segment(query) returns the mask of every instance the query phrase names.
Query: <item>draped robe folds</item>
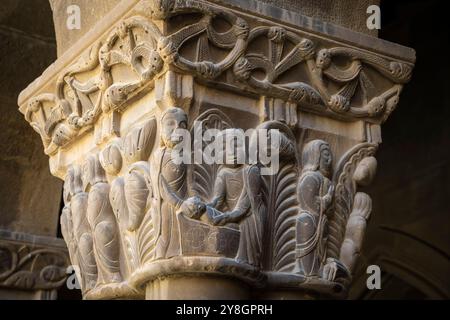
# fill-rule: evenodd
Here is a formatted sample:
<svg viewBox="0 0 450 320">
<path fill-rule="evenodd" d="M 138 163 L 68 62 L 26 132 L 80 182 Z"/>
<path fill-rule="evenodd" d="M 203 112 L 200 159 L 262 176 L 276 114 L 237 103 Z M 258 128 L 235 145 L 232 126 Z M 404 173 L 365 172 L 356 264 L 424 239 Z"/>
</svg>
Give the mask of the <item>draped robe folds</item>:
<svg viewBox="0 0 450 320">
<path fill-rule="evenodd" d="M 181 205 L 187 193 L 186 182 L 186 166 L 183 164 L 176 164 L 172 161 L 171 150 L 164 147 L 157 151 L 155 155 L 155 173 L 152 178 L 152 182 L 156 182 L 155 191 L 155 200 L 156 208 L 155 220 L 156 242 L 155 259 L 169 258 L 180 254 L 180 240 L 178 220 L 176 216 L 177 211 Z"/>
<path fill-rule="evenodd" d="M 93 240 L 94 254 L 96 259 L 98 270 L 98 283 L 121 282 L 119 256 L 119 240 L 115 217 L 109 199 L 110 186 L 105 182 L 96 182 L 91 187 L 88 195 L 87 216 L 88 220 L 94 235 Z"/>
<path fill-rule="evenodd" d="M 266 212 L 266 208 L 263 202 L 261 192 L 261 181 L 260 170 L 258 166 L 254 165 L 245 168 L 243 173 L 244 175 L 244 185 L 239 199 L 237 203 L 235 211 L 238 210 L 242 215 L 240 226 L 240 240 L 236 260 L 242 262 L 258 267 L 260 267 L 261 260 L 263 228 Z"/>
<path fill-rule="evenodd" d="M 212 204 L 215 208 L 223 212 L 232 210 L 235 208 L 241 194 L 243 186 L 243 170 L 242 166 L 238 167 L 222 167 L 219 171 L 215 182 L 214 191 L 213 203 Z"/>
<path fill-rule="evenodd" d="M 298 187 L 300 214 L 309 216 L 313 223 L 312 225 L 308 224 L 298 230 L 297 256 L 301 265 L 303 260 L 306 265 L 301 269 L 306 268 L 311 270 L 303 270 L 308 274 L 317 274 L 321 264 L 324 262 L 327 230 L 326 231 L 327 223 L 326 212 L 327 208 L 325 208 L 322 199 L 328 192 L 332 182 L 318 171 L 306 171 L 300 176 Z M 312 267 L 305 267 L 309 265 Z"/>
</svg>

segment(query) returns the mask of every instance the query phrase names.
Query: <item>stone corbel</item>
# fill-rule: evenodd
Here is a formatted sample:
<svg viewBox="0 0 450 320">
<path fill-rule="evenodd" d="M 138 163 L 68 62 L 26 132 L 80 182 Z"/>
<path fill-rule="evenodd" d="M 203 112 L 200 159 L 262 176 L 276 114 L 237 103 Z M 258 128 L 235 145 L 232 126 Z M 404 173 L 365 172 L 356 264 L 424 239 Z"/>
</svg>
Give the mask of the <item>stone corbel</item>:
<svg viewBox="0 0 450 320">
<path fill-rule="evenodd" d="M 344 298 L 349 287 L 371 209 L 371 198 L 357 188 L 369 184 L 376 171 L 375 152 L 381 140 L 380 127 L 397 105 L 403 85 L 409 81 L 415 60 L 414 50 L 325 23 L 323 29 L 311 28 L 309 18 L 255 1 L 141 0 L 134 6 L 119 6 L 97 26 L 105 30 L 93 30 L 76 44 L 86 48 L 79 56 L 65 54 L 38 79 L 20 94 L 19 101 L 20 110 L 30 124 L 41 136 L 45 152 L 49 155 L 52 173 L 65 181 L 62 228 L 72 262 L 80 267 L 80 280 L 84 299 L 128 298 L 146 299 L 227 298 Z M 174 143 L 170 135 L 175 128 L 189 129 L 195 137 L 193 123 L 201 123 L 204 129 L 218 129 L 219 135 L 254 128 L 277 131 L 281 142 L 279 171 L 271 176 L 260 175 L 263 164 L 230 167 L 213 164 L 175 164 L 170 158 Z"/>
</svg>

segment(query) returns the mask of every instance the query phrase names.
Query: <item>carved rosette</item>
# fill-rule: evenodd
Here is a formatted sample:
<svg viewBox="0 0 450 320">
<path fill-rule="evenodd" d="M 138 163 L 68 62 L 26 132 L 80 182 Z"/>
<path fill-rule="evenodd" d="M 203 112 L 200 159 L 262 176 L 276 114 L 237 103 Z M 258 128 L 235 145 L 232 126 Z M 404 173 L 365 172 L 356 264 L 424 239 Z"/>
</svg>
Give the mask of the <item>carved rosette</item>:
<svg viewBox="0 0 450 320">
<path fill-rule="evenodd" d="M 245 283 L 249 289 L 246 297 L 281 297 L 270 292 L 296 291 L 299 297 L 345 297 L 361 246 L 366 225 L 371 209 L 371 198 L 357 188 L 369 184 L 376 171 L 375 152 L 380 142 L 380 127 L 397 105 L 402 86 L 410 80 L 414 58 L 405 47 L 400 50 L 404 55 L 377 51 L 384 41 L 373 38 L 377 49 L 359 48 L 358 41 L 340 40 L 328 33 L 309 32 L 306 28 L 296 28 L 268 16 L 264 18 L 211 1 L 191 0 L 143 0 L 122 14 L 121 21 L 110 21 L 112 27 L 92 43 L 82 43 L 87 49 L 77 58 L 61 56 L 59 66 L 50 67 L 43 76 L 23 92 L 19 99 L 20 109 L 29 123 L 41 136 L 45 151 L 49 156 L 52 173 L 64 180 L 64 208 L 61 217 L 62 231 L 69 250 L 71 262 L 80 268 L 79 278 L 84 297 L 90 299 L 124 298 L 183 297 L 162 292 L 159 282 L 182 277 L 197 277 L 201 287 L 202 277 L 214 277 Z M 174 129 L 188 129 L 195 145 L 195 123 L 201 123 L 203 129 L 215 129 L 218 136 L 253 128 L 276 132 L 280 140 L 280 169 L 273 175 L 262 175 L 263 164 L 226 165 L 205 163 L 181 164 L 173 161 L 174 146 L 179 142 L 171 137 Z M 205 144 L 191 146 L 205 152 Z"/>
</svg>

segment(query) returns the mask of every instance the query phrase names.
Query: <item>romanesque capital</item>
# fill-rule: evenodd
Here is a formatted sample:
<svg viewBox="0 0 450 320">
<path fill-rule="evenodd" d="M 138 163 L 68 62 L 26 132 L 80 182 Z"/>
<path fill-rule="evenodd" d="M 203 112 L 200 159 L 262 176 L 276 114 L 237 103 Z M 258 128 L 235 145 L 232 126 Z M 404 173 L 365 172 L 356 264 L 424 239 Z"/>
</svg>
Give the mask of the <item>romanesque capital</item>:
<svg viewBox="0 0 450 320">
<path fill-rule="evenodd" d="M 396 107 L 402 88 L 410 79 L 415 59 L 414 50 L 254 1 L 154 0 L 133 0 L 119 5 L 27 88 L 19 96 L 20 112 L 41 137 L 45 152 L 49 157 L 52 174 L 64 180 L 64 207 L 61 216 L 61 226 L 72 264 L 79 267 L 79 281 L 85 299 L 133 298 L 148 299 L 345 298 L 359 254 L 372 203 L 368 194 L 357 190 L 371 183 L 378 164 L 374 156 L 381 139 L 381 125 Z M 260 160 L 239 162 L 235 154 L 249 154 L 252 149 L 267 150 L 259 131 L 271 142 L 277 140 L 277 166 L 275 171 L 265 170 L 273 164 Z M 237 141 L 231 153 L 223 138 L 252 130 L 245 141 Z M 208 139 L 221 152 L 226 161 L 204 161 L 211 148 Z M 182 155 L 199 161 L 177 161 L 179 146 L 188 142 L 190 149 Z"/>
</svg>

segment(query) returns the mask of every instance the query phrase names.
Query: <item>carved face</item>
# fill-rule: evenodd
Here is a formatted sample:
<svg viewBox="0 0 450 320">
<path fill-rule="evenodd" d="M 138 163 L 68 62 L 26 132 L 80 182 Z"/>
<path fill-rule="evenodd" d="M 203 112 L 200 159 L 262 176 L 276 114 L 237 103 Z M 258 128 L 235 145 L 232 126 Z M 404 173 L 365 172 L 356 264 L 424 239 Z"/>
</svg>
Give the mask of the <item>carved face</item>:
<svg viewBox="0 0 450 320">
<path fill-rule="evenodd" d="M 169 109 L 168 109 L 162 117 L 161 124 L 161 138 L 163 145 L 169 148 L 173 148 L 182 141 L 181 135 L 175 134 L 176 130 L 183 129 L 187 129 L 187 115 L 183 110 L 179 108 L 174 107 Z"/>
<path fill-rule="evenodd" d="M 319 169 L 322 173 L 325 176 L 329 176 L 331 170 L 332 156 L 331 151 L 329 145 L 323 144 L 320 153 L 320 158 Z"/>
</svg>

